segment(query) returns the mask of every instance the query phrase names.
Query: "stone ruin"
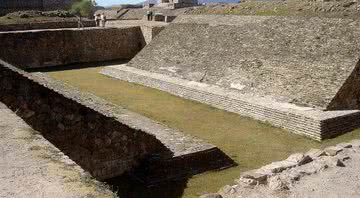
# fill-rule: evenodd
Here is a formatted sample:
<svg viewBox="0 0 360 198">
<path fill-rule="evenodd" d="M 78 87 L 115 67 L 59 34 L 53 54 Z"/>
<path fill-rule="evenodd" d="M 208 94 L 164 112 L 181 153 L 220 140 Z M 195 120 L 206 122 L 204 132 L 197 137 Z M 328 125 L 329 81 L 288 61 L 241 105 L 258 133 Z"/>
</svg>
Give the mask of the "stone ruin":
<svg viewBox="0 0 360 198">
<path fill-rule="evenodd" d="M 101 73 L 117 78 L 155 88 L 189 99 L 198 101 L 209 105 L 245 116 L 251 117 L 308 137 L 318 140 L 332 137 L 359 127 L 360 123 L 359 54 L 360 46 L 356 39 L 360 36 L 360 22 L 352 19 L 273 17 L 198 15 L 181 15 L 163 31 L 157 37 L 126 65 L 114 66 L 106 68 Z"/>
<path fill-rule="evenodd" d="M 0 14 L 4 14 L 10 12 L 21 10 L 43 10 L 60 9 L 64 9 L 70 6 L 72 2 L 71 0 L 0 0 Z"/>
<path fill-rule="evenodd" d="M 139 27 L 130 26 L 119 28 L 94 28 L 35 30 L 0 32 L 0 45 L 4 50 L 0 50 L 0 96 L 0 101 L 11 109 L 35 130 L 39 131 L 47 139 L 75 162 L 97 179 L 103 180 L 127 174 L 149 185 L 169 180 L 186 178 L 206 171 L 226 168 L 236 165 L 234 161 L 215 146 L 197 138 L 184 134 L 180 131 L 158 123 L 150 119 L 113 104 L 89 93 L 85 93 L 60 81 L 52 79 L 44 73 L 27 71 L 36 68 L 52 68 L 73 63 L 83 63 L 112 60 L 128 60 L 135 56 L 144 46 L 153 33 L 151 29 L 143 30 Z"/>
<path fill-rule="evenodd" d="M 328 138 L 357 128 L 360 124 L 358 77 L 359 73 L 358 54 L 360 46 L 356 40 L 360 35 L 359 21 L 351 19 L 302 18 L 282 17 L 206 16 L 192 16 L 182 15 L 164 29 L 149 43 L 155 33 L 155 29 L 145 29 L 141 27 L 64 29 L 0 32 L 0 45 L 4 50 L 0 51 L 0 86 L 0 100 L 14 111 L 36 130 L 41 131 L 43 135 L 83 168 L 99 179 L 107 179 L 129 172 L 145 182 L 157 182 L 175 178 L 184 177 L 210 170 L 230 167 L 236 164 L 215 146 L 112 104 L 91 94 L 84 93 L 63 83 L 50 78 L 46 74 L 26 72 L 30 68 L 51 67 L 68 64 L 121 59 L 132 59 L 128 64 L 107 67 L 101 72 L 109 76 L 155 88 L 189 99 L 198 101 L 222 109 L 259 120 L 317 140 Z"/>
</svg>

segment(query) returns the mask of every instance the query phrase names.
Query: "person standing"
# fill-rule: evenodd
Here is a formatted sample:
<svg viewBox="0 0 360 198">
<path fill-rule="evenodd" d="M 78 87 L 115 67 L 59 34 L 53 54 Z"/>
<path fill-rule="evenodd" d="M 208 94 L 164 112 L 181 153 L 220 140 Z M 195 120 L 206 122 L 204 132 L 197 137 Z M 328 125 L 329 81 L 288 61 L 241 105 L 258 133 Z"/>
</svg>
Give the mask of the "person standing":
<svg viewBox="0 0 360 198">
<path fill-rule="evenodd" d="M 151 17 L 150 14 L 151 11 L 149 9 L 146 14 L 147 18 L 147 19 L 149 22 L 151 18 L 149 17 Z"/>
<path fill-rule="evenodd" d="M 153 11 L 151 9 L 149 14 L 150 16 L 150 21 L 154 20 L 153 19 Z"/>
<path fill-rule="evenodd" d="M 101 26 L 104 27 L 105 27 L 106 21 L 106 17 L 103 12 L 100 17 L 101 19 Z"/>
<path fill-rule="evenodd" d="M 96 27 L 99 27 L 100 25 L 100 15 L 99 14 L 95 14 L 94 17 L 96 18 L 94 18 L 96 25 Z"/>
</svg>

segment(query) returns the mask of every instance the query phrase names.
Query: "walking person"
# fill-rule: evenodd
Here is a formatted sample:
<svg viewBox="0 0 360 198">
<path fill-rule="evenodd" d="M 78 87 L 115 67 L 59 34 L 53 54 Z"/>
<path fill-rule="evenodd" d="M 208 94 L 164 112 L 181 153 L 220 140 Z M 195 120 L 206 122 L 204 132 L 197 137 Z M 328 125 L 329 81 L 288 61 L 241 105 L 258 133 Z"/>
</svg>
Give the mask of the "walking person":
<svg viewBox="0 0 360 198">
<path fill-rule="evenodd" d="M 151 11 L 148 10 L 146 14 L 148 22 L 149 21 L 150 21 L 151 18 L 150 13 Z"/>
<path fill-rule="evenodd" d="M 95 14 L 94 16 L 95 24 L 96 22 L 96 27 L 99 27 L 100 25 L 100 15 L 99 14 Z"/>
<path fill-rule="evenodd" d="M 105 15 L 104 14 L 103 12 L 100 17 L 101 19 L 101 26 L 104 27 L 105 27 L 106 21 L 107 20 Z"/>
<path fill-rule="evenodd" d="M 153 19 L 153 11 L 150 11 L 149 16 L 150 14 L 150 21 L 154 20 Z"/>
</svg>

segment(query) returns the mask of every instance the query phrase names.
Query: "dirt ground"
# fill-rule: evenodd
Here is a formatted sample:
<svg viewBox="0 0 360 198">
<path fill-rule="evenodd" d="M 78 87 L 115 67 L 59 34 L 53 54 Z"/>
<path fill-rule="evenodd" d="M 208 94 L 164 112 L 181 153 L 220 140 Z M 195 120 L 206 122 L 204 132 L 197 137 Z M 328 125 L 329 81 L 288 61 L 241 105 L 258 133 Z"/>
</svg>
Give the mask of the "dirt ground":
<svg viewBox="0 0 360 198">
<path fill-rule="evenodd" d="M 46 140 L 36 131 L 32 129 L 10 110 L 0 102 L 0 198 L 33 197 L 40 198 L 59 197 L 63 198 L 68 197 L 78 198 L 83 197 L 114 197 L 114 193 L 107 188 L 104 184 L 94 180 L 78 166 L 64 155 L 56 148 Z"/>
<path fill-rule="evenodd" d="M 292 169 L 287 170 L 281 173 L 278 173 L 280 180 L 284 181 L 293 177 L 294 173 L 299 173 L 303 175 L 294 180 L 290 183 L 284 183 L 287 188 L 282 188 L 280 183 L 272 182 L 275 180 L 268 179 L 268 185 L 245 186 L 237 185 L 224 187 L 220 192 L 223 198 L 238 198 L 242 197 L 251 198 L 261 198 L 265 197 L 270 198 L 338 198 L 356 198 L 360 197 L 360 153 L 359 140 L 356 140 L 358 144 L 354 145 L 350 148 L 343 148 L 340 153 L 335 156 L 325 156 L 314 159 L 314 161 L 302 166 L 298 166 Z M 313 167 L 322 167 L 314 171 L 313 172 Z M 327 166 L 317 166 L 321 164 L 326 165 Z M 270 176 L 273 178 L 278 176 Z M 319 161 L 325 159 L 325 161 Z M 338 163 L 332 163 L 338 161 Z"/>
</svg>

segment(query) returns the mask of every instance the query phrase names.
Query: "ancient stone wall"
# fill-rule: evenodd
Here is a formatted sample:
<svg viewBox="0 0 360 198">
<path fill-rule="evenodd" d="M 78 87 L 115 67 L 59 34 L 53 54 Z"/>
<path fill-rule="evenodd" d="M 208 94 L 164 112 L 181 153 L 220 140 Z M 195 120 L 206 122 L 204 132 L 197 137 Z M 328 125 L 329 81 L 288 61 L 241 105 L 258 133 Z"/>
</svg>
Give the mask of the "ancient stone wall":
<svg viewBox="0 0 360 198">
<path fill-rule="evenodd" d="M 166 26 L 155 26 L 151 27 L 147 26 L 141 26 L 141 30 L 145 41 L 147 45 L 148 44 L 152 41 L 154 37 L 158 35 L 165 27 Z"/>
<path fill-rule="evenodd" d="M 301 135 L 306 136 L 319 141 L 328 138 L 333 137 L 342 133 L 350 131 L 360 127 L 360 111 L 322 111 L 311 108 L 302 108 L 286 103 L 279 103 L 273 100 L 256 97 L 249 95 L 243 95 L 236 91 L 216 86 L 207 85 L 203 83 L 197 83 L 193 81 L 189 81 L 160 74 L 153 73 L 121 65 L 122 66 L 111 66 L 103 69 L 102 73 L 112 77 L 165 91 L 184 98 L 201 102 L 231 112 L 237 113 L 241 115 L 253 118 L 260 121 L 267 122 L 275 126 L 287 129 L 291 132 Z"/>
<path fill-rule="evenodd" d="M 349 109 L 347 108 L 351 107 L 354 109 L 360 109 L 360 59 L 355 68 L 349 77 L 345 82 L 343 86 L 342 86 L 329 105 L 328 110 L 339 109 Z"/>
<path fill-rule="evenodd" d="M 31 9 L 42 8 L 43 2 L 42 4 L 42 0 L 0 0 L 0 8 L 4 8 L 11 9 L 16 8 L 25 9 L 23 8 Z"/>
<path fill-rule="evenodd" d="M 351 19 L 274 17 L 234 16 L 216 16 L 210 15 L 202 16 L 180 15 L 149 45 L 130 61 L 128 66 L 148 71 L 189 80 L 233 89 L 245 94 L 251 94 L 260 97 L 271 97 L 276 101 L 294 104 L 299 106 L 314 107 L 322 109 L 327 109 L 330 103 L 353 71 L 359 59 L 360 46 L 356 39 L 360 36 L 360 21 Z M 342 105 L 341 109 L 358 109 L 360 103 L 354 104 L 359 99 L 348 99 L 346 104 Z"/>
<path fill-rule="evenodd" d="M 29 9 L 62 9 L 67 7 L 71 4 L 72 0 L 0 0 L 0 8 L 5 9 L 16 9 L 20 10 Z"/>
<path fill-rule="evenodd" d="M 130 59 L 138 53 L 142 49 L 144 42 L 140 27 L 128 27 L 126 28 L 96 28 L 74 29 L 39 30 L 8 32 L 0 32 L 0 47 L 7 50 L 0 50 L 0 58 L 14 65 L 25 68 L 35 68 L 85 62 L 113 60 L 116 59 Z"/>
<path fill-rule="evenodd" d="M 72 0 L 43 0 L 43 8 L 48 9 L 62 9 L 70 7 L 70 6 L 72 2 Z"/>
<path fill-rule="evenodd" d="M 99 179 L 103 179 L 118 176 L 134 167 L 139 160 L 150 154 L 167 152 L 163 144 L 152 135 L 119 122 L 114 113 L 116 108 L 92 95 L 84 94 L 61 83 L 47 79 L 40 75 L 30 75 L 0 60 L 0 100 L 15 112 L 36 130 L 41 132 L 44 136 L 84 169 L 88 171 L 94 176 Z"/>
<path fill-rule="evenodd" d="M 51 29 L 70 28 L 77 28 L 78 26 L 78 22 L 76 21 L 70 22 L 72 21 L 59 21 L 57 22 L 49 22 L 33 23 L 13 24 L 4 24 L 0 25 L 0 32 L 3 31 L 15 31 L 24 30 L 43 29 Z M 85 20 L 87 21 L 82 21 L 82 23 L 84 26 L 85 27 L 95 27 L 95 22 L 92 20 Z"/>
</svg>

